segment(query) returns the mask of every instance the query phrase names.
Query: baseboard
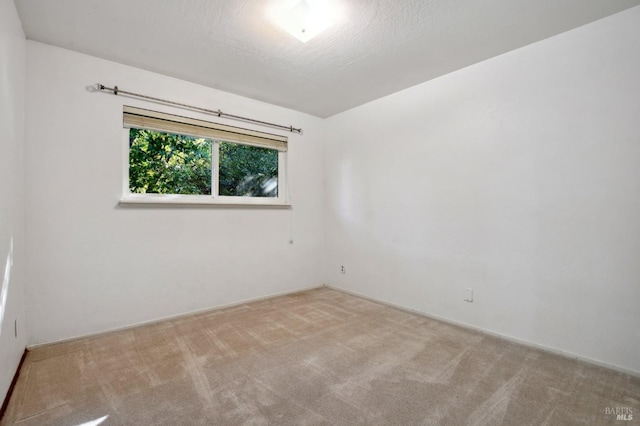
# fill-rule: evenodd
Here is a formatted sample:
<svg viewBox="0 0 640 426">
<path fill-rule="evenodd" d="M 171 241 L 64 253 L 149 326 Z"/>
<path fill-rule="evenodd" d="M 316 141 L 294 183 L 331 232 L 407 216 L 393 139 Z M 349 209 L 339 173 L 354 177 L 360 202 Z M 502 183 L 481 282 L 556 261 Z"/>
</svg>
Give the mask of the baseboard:
<svg viewBox="0 0 640 426">
<path fill-rule="evenodd" d="M 170 320 L 177 319 L 193 315 L 203 314 L 246 304 L 276 297 L 289 295 L 324 287 L 324 285 L 318 285 L 316 286 L 306 287 L 288 291 L 280 292 L 254 298 L 244 299 L 240 301 L 197 310 L 159 318 L 147 321 L 140 322 L 125 326 L 113 328 L 86 334 L 36 344 L 28 345 L 26 349 L 34 349 L 55 344 L 69 342 L 85 338 L 98 336 L 110 333 L 137 328 L 143 326 L 150 325 Z"/>
<path fill-rule="evenodd" d="M 580 355 L 560 350 L 556 348 L 543 345 L 491 330 L 482 328 L 466 323 L 454 320 L 449 318 L 431 314 L 383 300 L 367 296 L 357 292 L 334 286 L 326 283 L 325 287 L 367 300 L 421 316 L 439 321 L 503 339 L 517 344 L 551 353 L 568 358 L 574 359 L 594 365 L 630 375 L 636 377 L 640 377 L 640 371 L 632 370 L 609 363 L 597 360 Z"/>
<path fill-rule="evenodd" d="M 17 382 L 22 366 L 27 354 L 28 350 L 29 349 L 25 349 L 19 363 L 13 378 L 11 382 L 4 400 L 0 409 L 0 420 L 2 419 L 5 413 L 9 403 L 11 397 Z"/>
</svg>

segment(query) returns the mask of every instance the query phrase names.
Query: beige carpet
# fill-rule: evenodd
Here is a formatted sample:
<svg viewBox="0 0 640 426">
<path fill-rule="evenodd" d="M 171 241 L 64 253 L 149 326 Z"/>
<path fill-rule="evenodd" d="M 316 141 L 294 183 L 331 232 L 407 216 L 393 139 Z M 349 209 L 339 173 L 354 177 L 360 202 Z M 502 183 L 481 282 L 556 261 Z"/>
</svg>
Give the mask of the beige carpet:
<svg viewBox="0 0 640 426">
<path fill-rule="evenodd" d="M 329 289 L 319 289 L 152 325 L 30 350 L 2 424 L 37 425 L 78 425 L 103 418 L 102 425 L 267 425 L 353 425 L 362 424 L 391 425 L 605 425 L 640 424 L 640 379 L 581 362 L 510 343 L 506 341 L 371 302 Z M 630 421 L 618 420 L 607 409 L 630 408 L 634 418 Z"/>
</svg>

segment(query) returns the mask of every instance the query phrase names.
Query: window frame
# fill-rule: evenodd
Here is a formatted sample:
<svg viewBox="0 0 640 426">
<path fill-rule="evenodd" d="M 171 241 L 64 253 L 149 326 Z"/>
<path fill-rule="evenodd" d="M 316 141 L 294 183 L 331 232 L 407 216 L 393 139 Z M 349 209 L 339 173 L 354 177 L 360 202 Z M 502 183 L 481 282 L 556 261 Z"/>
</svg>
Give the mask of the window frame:
<svg viewBox="0 0 640 426">
<path fill-rule="evenodd" d="M 130 153 L 130 128 L 144 129 L 145 127 L 128 126 L 123 123 L 123 181 L 122 194 L 120 204 L 192 205 L 278 207 L 290 207 L 288 183 L 288 150 L 283 150 L 272 148 L 278 152 L 278 197 L 266 197 L 232 196 L 219 195 L 219 162 L 220 158 L 219 149 L 220 142 L 225 142 L 243 145 L 242 141 L 228 139 L 223 137 L 213 138 L 209 136 L 199 135 L 194 125 L 194 132 L 189 132 L 189 136 L 202 137 L 212 141 L 211 167 L 212 171 L 212 195 L 132 193 L 130 189 L 129 157 Z M 172 114 L 146 110 L 152 113 L 184 118 L 188 120 L 194 120 L 231 129 L 231 126 Z M 262 133 L 253 130 L 233 127 L 239 135 L 244 131 L 251 135 Z M 154 128 L 155 131 L 177 134 L 169 130 Z M 124 109 L 130 108 L 145 111 L 140 108 L 134 108 L 125 106 Z M 250 143 L 243 143 L 249 146 L 256 146 Z M 282 140 L 287 138 L 277 135 Z"/>
</svg>

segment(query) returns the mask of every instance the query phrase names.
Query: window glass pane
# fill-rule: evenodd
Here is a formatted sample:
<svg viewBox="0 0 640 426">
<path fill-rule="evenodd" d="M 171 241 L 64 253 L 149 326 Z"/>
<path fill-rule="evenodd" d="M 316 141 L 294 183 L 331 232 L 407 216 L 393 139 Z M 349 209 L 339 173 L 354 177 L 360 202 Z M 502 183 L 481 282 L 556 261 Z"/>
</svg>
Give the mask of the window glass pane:
<svg viewBox="0 0 640 426">
<path fill-rule="evenodd" d="M 219 147 L 220 158 L 219 163 L 219 195 L 228 196 L 278 197 L 278 150 L 238 144 L 227 142 L 220 142 Z"/>
<path fill-rule="evenodd" d="M 211 195 L 211 159 L 212 141 L 207 139 L 154 131 L 131 128 L 129 135 L 129 187 L 131 193 L 185 194 L 198 195 Z"/>
</svg>

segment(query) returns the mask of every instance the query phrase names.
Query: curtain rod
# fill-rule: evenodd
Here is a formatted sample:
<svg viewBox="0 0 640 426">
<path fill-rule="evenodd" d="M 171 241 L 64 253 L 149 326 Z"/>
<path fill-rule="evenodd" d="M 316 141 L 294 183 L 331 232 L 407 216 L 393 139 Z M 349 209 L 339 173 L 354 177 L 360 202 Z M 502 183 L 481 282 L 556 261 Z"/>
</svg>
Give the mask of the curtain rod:
<svg viewBox="0 0 640 426">
<path fill-rule="evenodd" d="M 263 125 L 277 128 L 289 131 L 293 133 L 302 133 L 302 129 L 268 122 L 249 118 L 222 112 L 220 109 L 216 110 L 213 110 L 177 102 L 149 96 L 123 90 L 119 89 L 117 85 L 111 88 L 99 83 L 97 88 L 101 91 L 106 91 L 111 92 L 115 95 L 122 94 L 130 96 L 176 106 L 184 108 L 203 112 L 220 117 L 226 117 L 234 119 Z"/>
</svg>

